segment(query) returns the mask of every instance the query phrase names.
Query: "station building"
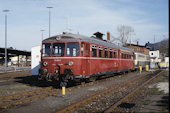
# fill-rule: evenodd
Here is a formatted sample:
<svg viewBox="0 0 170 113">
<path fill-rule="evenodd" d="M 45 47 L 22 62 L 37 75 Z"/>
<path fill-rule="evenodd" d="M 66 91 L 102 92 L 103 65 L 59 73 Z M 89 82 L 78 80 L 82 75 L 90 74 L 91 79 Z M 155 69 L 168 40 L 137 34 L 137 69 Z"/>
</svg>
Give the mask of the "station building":
<svg viewBox="0 0 170 113">
<path fill-rule="evenodd" d="M 30 66 L 31 64 L 31 53 L 30 51 L 20 50 L 14 49 L 11 47 L 12 48 L 7 48 L 7 62 L 8 66 L 19 66 L 17 67 L 22 66 Z M 5 48 L 0 48 L 0 66 L 4 66 L 5 64 Z"/>
</svg>

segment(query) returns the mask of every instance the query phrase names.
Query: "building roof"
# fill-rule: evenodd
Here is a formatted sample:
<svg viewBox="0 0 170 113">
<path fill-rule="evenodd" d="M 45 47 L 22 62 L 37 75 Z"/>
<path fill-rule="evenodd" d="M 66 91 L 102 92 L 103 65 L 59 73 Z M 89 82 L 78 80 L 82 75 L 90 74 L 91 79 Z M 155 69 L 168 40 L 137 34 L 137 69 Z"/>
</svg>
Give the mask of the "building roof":
<svg viewBox="0 0 170 113">
<path fill-rule="evenodd" d="M 151 51 L 154 51 L 155 50 L 154 47 L 155 45 L 149 42 L 145 44 L 146 48 L 147 48 Z"/>
<path fill-rule="evenodd" d="M 30 51 L 18 50 L 10 48 L 7 48 L 8 56 L 11 57 L 21 55 L 31 56 L 31 52 Z M 0 57 L 4 57 L 5 55 L 5 48 L 0 48 Z"/>
<path fill-rule="evenodd" d="M 147 47 L 145 46 L 136 44 L 132 44 L 126 43 L 126 46 L 134 46 L 143 47 Z"/>
</svg>

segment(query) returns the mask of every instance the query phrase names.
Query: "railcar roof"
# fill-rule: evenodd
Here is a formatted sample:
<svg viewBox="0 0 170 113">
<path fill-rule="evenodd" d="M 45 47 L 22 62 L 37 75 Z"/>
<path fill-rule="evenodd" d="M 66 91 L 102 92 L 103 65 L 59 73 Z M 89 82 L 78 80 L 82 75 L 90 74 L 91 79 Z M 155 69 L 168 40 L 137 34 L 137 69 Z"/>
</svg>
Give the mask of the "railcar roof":
<svg viewBox="0 0 170 113">
<path fill-rule="evenodd" d="M 107 42 L 103 40 L 98 39 L 92 36 L 93 37 L 89 37 L 82 35 L 78 34 L 66 33 L 65 34 L 57 35 L 51 37 L 44 40 L 43 41 L 43 42 L 58 41 L 78 41 L 78 40 L 87 42 L 96 44 L 109 47 L 116 48 L 129 51 L 133 51 L 134 53 L 134 50 L 120 46 L 117 46 L 117 45 L 110 42 Z"/>
</svg>

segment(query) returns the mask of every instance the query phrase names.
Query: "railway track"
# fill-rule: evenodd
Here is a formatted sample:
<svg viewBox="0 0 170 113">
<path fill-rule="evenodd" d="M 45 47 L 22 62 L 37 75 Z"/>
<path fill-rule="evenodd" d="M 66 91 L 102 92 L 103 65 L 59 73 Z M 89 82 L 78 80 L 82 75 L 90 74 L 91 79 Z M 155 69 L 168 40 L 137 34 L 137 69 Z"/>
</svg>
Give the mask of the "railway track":
<svg viewBox="0 0 170 113">
<path fill-rule="evenodd" d="M 31 72 L 29 68 L 28 70 L 24 70 L 20 71 L 12 72 L 0 73 L 0 81 L 11 80 L 16 78 L 17 77 L 24 77 L 32 75 L 31 74 Z"/>
<path fill-rule="evenodd" d="M 18 105 L 30 102 L 30 101 L 34 101 L 40 99 L 50 96 L 60 93 L 62 92 L 60 91 L 62 90 L 51 87 L 45 87 L 47 88 L 42 88 L 29 91 L 22 92 L 10 95 L 0 97 L 0 108 L 8 108 L 12 106 Z M 104 80 L 105 81 L 114 79 L 119 76 L 114 76 L 113 78 L 113 76 L 109 78 L 106 77 L 101 78 L 101 80 L 91 82 L 84 84 L 78 85 L 74 87 L 67 88 L 68 91 L 70 91 L 74 89 L 84 87 L 89 86 L 102 81 Z M 104 79 L 102 78 L 106 78 Z"/>
<path fill-rule="evenodd" d="M 114 103 L 108 108 L 103 112 L 106 113 L 114 112 L 115 109 L 119 107 L 118 106 L 122 104 L 124 102 L 129 98 L 132 98 L 133 95 L 137 93 L 138 93 L 138 91 L 144 87 L 159 76 L 162 74 L 160 73 L 164 71 L 162 71 L 156 75 L 143 83 L 143 84 L 140 85 L 136 88 L 130 92 L 122 98 L 115 103 Z"/>
<path fill-rule="evenodd" d="M 47 94 L 47 92 L 49 92 L 55 89 L 51 87 L 46 87 L 48 88 L 43 88 L 37 89 L 30 91 L 21 92 L 19 93 L 6 96 L 1 97 L 0 100 L 0 108 L 6 108 L 10 107 L 14 105 L 22 104 L 27 102 L 39 99 L 50 95 L 51 94 Z"/>
<path fill-rule="evenodd" d="M 106 101 L 99 101 L 99 103 L 97 99 L 104 98 L 105 100 L 105 96 L 110 94 L 110 96 L 116 95 L 111 92 L 116 92 L 120 100 L 114 99 L 113 99 L 114 101 L 117 100 L 114 104 L 116 103 L 118 104 L 115 105 L 118 106 L 122 101 L 123 103 L 123 97 L 125 96 L 127 99 L 126 95 L 130 94 L 130 92 L 127 93 L 123 95 L 124 94 L 120 94 L 120 92 L 119 90 L 126 89 L 131 89 L 129 88 L 132 87 L 132 90 L 131 88 L 132 93 L 134 89 L 137 89 L 133 87 L 132 86 L 135 86 L 137 84 L 139 85 L 143 83 L 150 78 L 153 80 L 152 77 L 155 79 L 154 74 L 159 73 L 159 71 L 154 72 L 156 73 L 148 73 L 151 75 L 146 74 L 143 76 L 138 76 L 132 79 L 121 84 L 119 84 L 114 87 L 109 88 L 96 94 L 91 95 L 86 98 L 87 99 L 82 100 L 64 108 L 57 111 L 56 112 L 56 113 L 73 112 L 102 112 L 111 109 L 109 108 L 113 108 L 109 106 L 113 106 L 113 104 L 108 104 L 108 105 L 104 107 L 102 106 L 101 105 L 99 109 L 102 108 L 102 110 L 95 111 L 94 109 L 98 108 L 97 107 L 94 103 L 94 105 L 93 104 L 93 101 L 98 104 L 100 103 L 104 103 L 104 104 L 108 102 Z M 130 83 L 132 85 L 130 86 L 129 87 Z M 139 83 L 137 82 L 142 81 Z M 92 105 L 93 105 L 93 106 L 94 107 L 90 106 Z M 121 95 L 123 96 L 121 97 L 120 95 Z M 93 108 L 89 108 L 90 107 L 92 107 Z M 81 109 L 84 108 L 86 109 Z M 117 102 L 118 102 L 120 103 L 117 103 Z M 124 88 L 125 87 L 127 88 Z M 124 90 L 123 91 L 124 93 Z"/>
<path fill-rule="evenodd" d="M 40 99 L 45 98 L 49 96 L 52 96 L 57 94 L 61 94 L 61 91 L 62 90 L 51 87 L 45 87 L 47 88 L 42 88 L 29 91 L 27 91 L 19 93 L 6 96 L 0 97 L 0 108 L 2 109 L 11 107 L 16 105 L 20 105 L 26 103 Z M 104 79 L 99 80 L 91 82 L 84 84 L 79 85 L 72 87 L 67 88 L 67 91 L 71 91 L 75 89 L 93 85 L 100 82 L 104 82 L 109 80 L 113 80 L 114 79 L 119 78 L 119 76 L 114 76 L 107 78 L 107 77 Z M 136 73 L 135 71 L 134 74 Z"/>
</svg>

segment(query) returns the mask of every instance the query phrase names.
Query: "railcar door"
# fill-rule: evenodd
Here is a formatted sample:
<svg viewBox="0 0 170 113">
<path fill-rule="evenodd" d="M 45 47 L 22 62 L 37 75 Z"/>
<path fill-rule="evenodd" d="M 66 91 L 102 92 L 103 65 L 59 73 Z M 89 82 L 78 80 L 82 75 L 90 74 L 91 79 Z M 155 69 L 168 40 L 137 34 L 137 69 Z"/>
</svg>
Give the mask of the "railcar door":
<svg viewBox="0 0 170 113">
<path fill-rule="evenodd" d="M 122 66 L 122 65 L 121 52 L 122 51 L 118 50 L 118 71 L 120 71 Z"/>
<path fill-rule="evenodd" d="M 90 44 L 86 44 L 85 53 L 86 51 L 86 75 L 89 76 L 90 76 Z"/>
</svg>

